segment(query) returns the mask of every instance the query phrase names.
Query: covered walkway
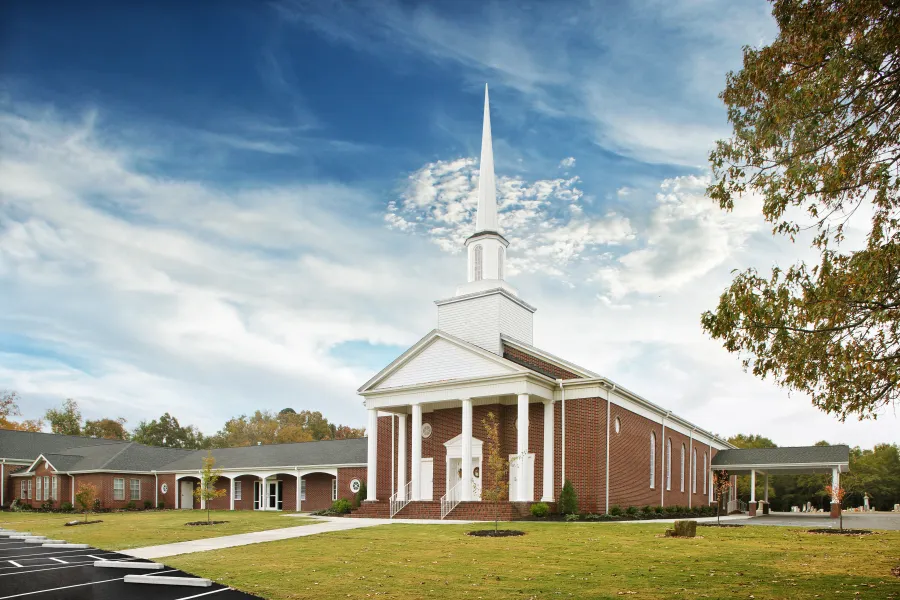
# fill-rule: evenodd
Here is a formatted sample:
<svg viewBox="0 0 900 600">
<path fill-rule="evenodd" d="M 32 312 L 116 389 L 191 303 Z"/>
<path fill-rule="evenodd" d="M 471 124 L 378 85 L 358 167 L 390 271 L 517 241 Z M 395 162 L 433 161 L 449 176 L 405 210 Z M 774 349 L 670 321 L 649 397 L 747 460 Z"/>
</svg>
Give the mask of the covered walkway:
<svg viewBox="0 0 900 600">
<path fill-rule="evenodd" d="M 844 445 L 814 446 L 741 449 L 728 449 L 717 452 L 712 461 L 713 470 L 725 470 L 730 476 L 747 475 L 751 477 L 749 512 L 751 517 L 761 514 L 768 514 L 768 477 L 770 473 L 783 474 L 801 474 L 830 473 L 832 477 L 832 488 L 838 488 L 840 484 L 840 474 L 849 471 L 849 447 Z M 756 480 L 758 472 L 764 476 L 764 496 L 761 502 L 756 501 Z M 836 518 L 840 515 L 840 506 L 837 497 L 833 495 L 831 505 L 831 517 Z M 732 485 L 732 497 L 729 503 L 729 513 L 737 503 L 736 485 Z"/>
</svg>

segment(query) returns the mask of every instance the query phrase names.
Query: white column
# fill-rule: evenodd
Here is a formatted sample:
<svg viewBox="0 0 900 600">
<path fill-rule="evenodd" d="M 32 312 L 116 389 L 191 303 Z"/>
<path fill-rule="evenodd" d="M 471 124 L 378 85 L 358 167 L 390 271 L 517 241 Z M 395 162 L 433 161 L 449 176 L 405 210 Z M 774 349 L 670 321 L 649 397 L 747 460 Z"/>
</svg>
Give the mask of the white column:
<svg viewBox="0 0 900 600">
<path fill-rule="evenodd" d="M 299 471 L 300 470 L 295 471 L 296 475 L 295 502 L 295 511 L 300 513 L 302 506 L 301 499 L 302 476 Z"/>
<path fill-rule="evenodd" d="M 755 469 L 751 469 L 750 493 L 750 502 L 756 502 L 756 473 Z"/>
<path fill-rule="evenodd" d="M 378 447 L 377 440 L 377 430 L 378 424 L 377 409 L 371 407 L 368 411 L 368 427 L 367 431 L 368 447 L 367 483 L 367 501 L 377 501 L 377 451 Z"/>
<path fill-rule="evenodd" d="M 552 502 L 554 496 L 553 492 L 554 448 L 554 403 L 547 399 L 544 403 L 544 428 L 543 451 L 543 490 L 541 502 Z"/>
<path fill-rule="evenodd" d="M 229 494 L 230 500 L 230 509 L 231 511 L 235 510 L 235 479 L 233 476 L 230 480 L 230 490 Z"/>
<path fill-rule="evenodd" d="M 837 504 L 838 500 L 836 493 L 836 489 L 840 487 L 840 473 L 838 468 L 833 468 L 832 475 L 832 488 L 833 492 L 831 502 Z"/>
<path fill-rule="evenodd" d="M 767 471 L 765 474 L 764 484 L 765 488 L 764 493 L 764 500 L 768 505 L 769 497 L 769 493 L 768 495 L 769 487 L 769 476 Z"/>
<path fill-rule="evenodd" d="M 260 488 L 260 510 L 267 510 L 268 500 L 268 495 L 267 482 L 268 476 L 260 476 L 261 481 Z"/>
<path fill-rule="evenodd" d="M 462 501 L 471 501 L 473 493 L 472 466 L 472 415 L 473 408 L 471 399 L 462 399 L 462 423 L 461 446 L 461 468 L 462 472 L 461 485 L 462 488 L 460 497 Z"/>
<path fill-rule="evenodd" d="M 529 398 L 528 394 L 518 394 L 518 415 L 517 446 L 518 478 L 517 483 L 516 500 L 520 501 L 524 501 L 533 495 L 527 493 L 527 465 L 528 443 L 529 403 Z"/>
<path fill-rule="evenodd" d="M 406 439 L 407 417 L 404 413 L 398 416 L 398 430 L 397 467 L 397 485 L 398 499 L 402 500 L 406 500 L 406 474 L 407 470 L 406 465 Z"/>
<path fill-rule="evenodd" d="M 206 506 L 206 501 L 203 495 L 203 491 L 205 491 L 205 486 L 203 481 L 201 477 L 201 479 L 199 483 L 199 486 L 201 491 L 200 502 L 200 508 L 201 510 L 205 510 Z"/>
<path fill-rule="evenodd" d="M 413 501 L 417 501 L 421 499 L 421 473 L 422 451 L 422 439 L 421 435 L 422 423 L 422 406 L 419 404 L 412 405 L 411 446 L 412 456 L 411 461 L 411 496 Z"/>
</svg>

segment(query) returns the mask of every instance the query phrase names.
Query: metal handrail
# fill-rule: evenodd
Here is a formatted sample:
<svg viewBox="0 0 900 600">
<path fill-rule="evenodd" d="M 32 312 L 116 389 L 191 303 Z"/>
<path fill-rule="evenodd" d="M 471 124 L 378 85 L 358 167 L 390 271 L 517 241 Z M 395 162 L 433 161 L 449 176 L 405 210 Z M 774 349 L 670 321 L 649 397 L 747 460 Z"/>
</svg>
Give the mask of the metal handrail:
<svg viewBox="0 0 900 600">
<path fill-rule="evenodd" d="M 411 481 L 404 486 L 402 495 L 400 489 L 390 497 L 390 518 L 392 518 L 406 506 L 411 501 Z"/>
<path fill-rule="evenodd" d="M 441 499 L 441 519 L 443 519 L 460 503 L 461 499 L 462 481 L 458 481 Z"/>
</svg>

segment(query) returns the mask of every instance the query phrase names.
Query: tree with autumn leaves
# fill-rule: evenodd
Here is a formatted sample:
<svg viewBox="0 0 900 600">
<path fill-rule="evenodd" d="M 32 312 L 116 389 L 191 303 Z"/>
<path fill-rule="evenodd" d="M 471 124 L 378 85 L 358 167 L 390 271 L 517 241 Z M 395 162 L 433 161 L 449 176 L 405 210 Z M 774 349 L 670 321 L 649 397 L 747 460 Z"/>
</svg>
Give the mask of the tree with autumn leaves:
<svg viewBox="0 0 900 600">
<path fill-rule="evenodd" d="M 900 119 L 900 3 L 867 0 L 775 0 L 772 10 L 780 32 L 771 45 L 744 49 L 742 70 L 729 74 L 722 96 L 734 132 L 730 139 L 719 141 L 710 155 L 713 177 L 706 193 L 723 209 L 729 211 L 751 194 L 762 197 L 762 214 L 776 233 L 796 242 L 807 237 L 815 258 L 762 273 L 753 268 L 737 273 L 715 309 L 702 314 L 702 326 L 759 377 L 771 377 L 781 386 L 810 395 L 814 406 L 843 420 L 848 417 L 873 418 L 900 398 Z"/>
</svg>

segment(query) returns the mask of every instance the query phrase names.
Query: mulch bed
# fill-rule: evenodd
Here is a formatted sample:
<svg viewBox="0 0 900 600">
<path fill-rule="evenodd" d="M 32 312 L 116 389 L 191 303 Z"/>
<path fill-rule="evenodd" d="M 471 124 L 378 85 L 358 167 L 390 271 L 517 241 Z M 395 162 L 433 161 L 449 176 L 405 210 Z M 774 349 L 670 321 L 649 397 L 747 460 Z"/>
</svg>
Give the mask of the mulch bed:
<svg viewBox="0 0 900 600">
<path fill-rule="evenodd" d="M 719 524 L 717 523 L 698 523 L 698 526 L 705 527 L 712 527 L 731 528 L 735 528 L 746 527 L 742 524 L 724 523 Z"/>
<path fill-rule="evenodd" d="M 65 526 L 74 526 L 92 524 L 98 523 L 102 523 L 104 521 L 100 520 L 95 520 L 91 521 L 72 521 L 65 523 Z"/>
<path fill-rule="evenodd" d="M 816 534 L 848 535 L 868 535 L 873 532 L 869 530 L 851 529 L 810 529 L 807 533 Z"/>
<path fill-rule="evenodd" d="M 194 522 L 189 522 L 184 525 L 188 526 L 202 526 L 222 524 L 228 523 L 228 521 L 198 521 Z"/>
<path fill-rule="evenodd" d="M 508 537 L 521 536 L 525 535 L 525 531 L 515 530 L 509 530 L 505 529 L 496 531 L 491 529 L 492 530 L 476 530 L 467 532 L 467 535 L 478 537 Z"/>
</svg>

